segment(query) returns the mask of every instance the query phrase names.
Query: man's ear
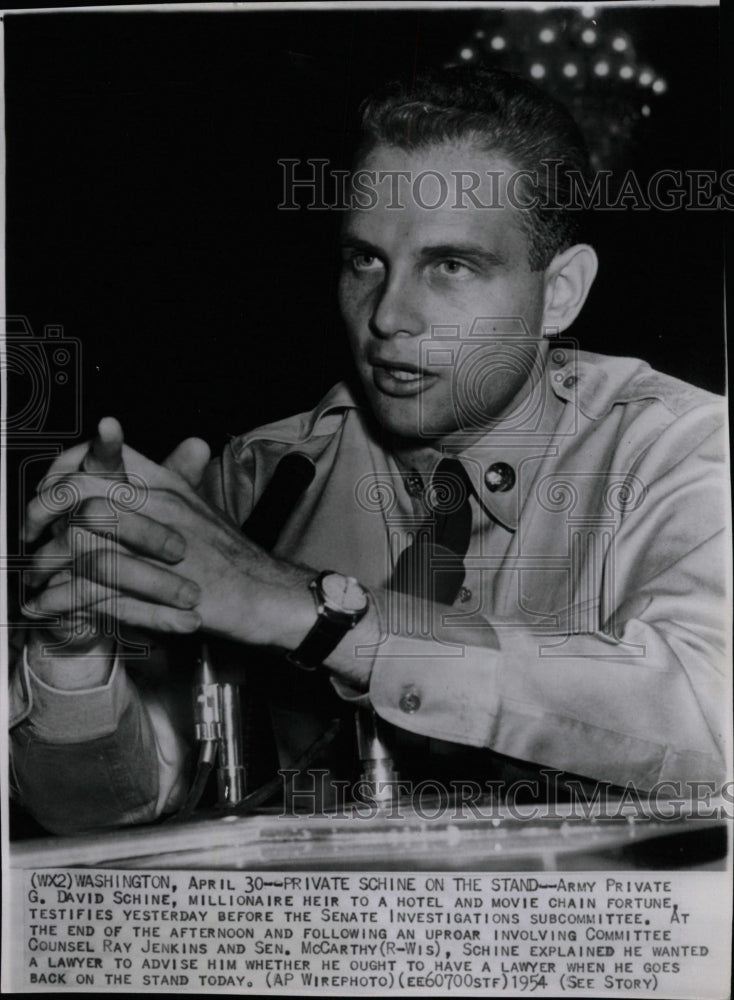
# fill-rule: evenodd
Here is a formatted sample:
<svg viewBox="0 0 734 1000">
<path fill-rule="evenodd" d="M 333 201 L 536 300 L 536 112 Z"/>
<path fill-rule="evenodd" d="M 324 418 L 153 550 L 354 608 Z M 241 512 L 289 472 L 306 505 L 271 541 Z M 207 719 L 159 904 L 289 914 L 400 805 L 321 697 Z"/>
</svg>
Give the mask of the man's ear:
<svg viewBox="0 0 734 1000">
<path fill-rule="evenodd" d="M 551 329 L 556 333 L 562 332 L 570 326 L 581 310 L 595 278 L 598 268 L 598 258 L 593 248 L 586 244 L 577 244 L 556 255 L 546 270 L 544 278 L 545 290 L 543 320 L 544 328 Z"/>
</svg>

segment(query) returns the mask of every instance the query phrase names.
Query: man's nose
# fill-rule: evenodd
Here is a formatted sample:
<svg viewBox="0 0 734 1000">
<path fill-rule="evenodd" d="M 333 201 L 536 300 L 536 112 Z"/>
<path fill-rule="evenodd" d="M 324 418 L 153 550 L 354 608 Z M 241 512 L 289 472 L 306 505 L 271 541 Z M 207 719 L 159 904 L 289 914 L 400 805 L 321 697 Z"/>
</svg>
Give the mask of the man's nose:
<svg viewBox="0 0 734 1000">
<path fill-rule="evenodd" d="M 416 336 L 424 332 L 425 322 L 421 299 L 421 293 L 413 276 L 392 274 L 386 278 L 380 290 L 370 322 L 372 332 L 377 336 L 384 339 L 400 336 Z"/>
</svg>

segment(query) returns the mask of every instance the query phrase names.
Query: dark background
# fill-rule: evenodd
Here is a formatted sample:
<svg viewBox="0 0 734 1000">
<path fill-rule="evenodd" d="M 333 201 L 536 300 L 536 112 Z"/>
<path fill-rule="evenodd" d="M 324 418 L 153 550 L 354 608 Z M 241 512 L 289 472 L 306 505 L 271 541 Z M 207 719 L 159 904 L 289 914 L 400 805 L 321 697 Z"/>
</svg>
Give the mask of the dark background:
<svg viewBox="0 0 734 1000">
<path fill-rule="evenodd" d="M 335 299 L 337 213 L 279 211 L 282 157 L 343 159 L 350 142 L 348 126 L 361 97 L 384 78 L 453 60 L 487 16 L 476 11 L 303 12 L 6 15 L 7 239 L 8 315 L 25 314 L 38 336 L 46 324 L 62 324 L 66 336 L 81 341 L 82 436 L 88 436 L 102 414 L 119 416 L 131 444 L 159 459 L 185 435 L 202 435 L 217 453 L 229 435 L 313 405 L 348 365 Z M 590 350 L 644 357 L 656 367 L 718 392 L 724 388 L 722 223 L 712 211 L 606 213 L 595 221 L 594 237 L 603 267 L 584 313 L 571 332 Z M 602 11 L 599 23 L 620 25 L 634 36 L 636 48 L 669 82 L 618 158 L 614 169 L 636 168 L 641 176 L 663 167 L 720 169 L 717 9 L 646 9 Z M 27 384 L 21 376 L 11 383 L 9 413 L 22 406 Z M 53 420 L 65 421 L 54 410 L 43 431 L 53 437 Z"/>
</svg>

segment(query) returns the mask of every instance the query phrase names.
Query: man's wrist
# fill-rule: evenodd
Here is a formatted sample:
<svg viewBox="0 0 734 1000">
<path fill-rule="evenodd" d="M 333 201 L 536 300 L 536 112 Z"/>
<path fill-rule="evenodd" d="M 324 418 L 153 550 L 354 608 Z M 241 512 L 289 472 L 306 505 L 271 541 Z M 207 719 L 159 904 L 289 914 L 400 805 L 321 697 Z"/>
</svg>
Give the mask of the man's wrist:
<svg viewBox="0 0 734 1000">
<path fill-rule="evenodd" d="M 309 585 L 317 572 L 299 568 L 272 597 L 263 609 L 263 619 L 269 623 L 269 644 L 288 652 L 297 648 L 313 626 L 316 619 L 316 610 L 314 600 Z"/>
<path fill-rule="evenodd" d="M 114 642 L 108 638 L 97 638 L 90 642 L 84 651 L 77 650 L 71 655 L 55 656 L 46 649 L 54 644 L 52 636 L 40 629 L 33 629 L 27 647 L 27 661 L 30 668 L 38 679 L 49 687 L 67 691 L 82 690 L 103 686 L 108 682 L 113 664 Z"/>
<path fill-rule="evenodd" d="M 333 652 L 327 657 L 325 665 L 341 683 L 357 692 L 366 692 L 369 687 L 374 659 L 374 652 L 380 641 L 382 634 L 380 619 L 372 601 L 366 615 L 353 629 L 349 630 Z"/>
<path fill-rule="evenodd" d="M 318 613 L 313 593 L 309 586 L 318 575 L 317 571 L 293 567 L 293 575 L 271 601 L 270 605 L 263 608 L 263 618 L 270 623 L 265 644 L 271 645 L 290 653 L 296 651 L 316 624 Z M 358 647 L 376 645 L 382 635 L 378 616 L 371 602 L 365 617 L 353 628 L 349 628 L 334 650 L 325 658 L 324 667 L 345 684 L 360 691 L 365 691 L 369 684 L 372 662 L 372 656 L 357 656 Z"/>
<path fill-rule="evenodd" d="M 315 603 L 316 619 L 310 630 L 295 650 L 288 653 L 288 659 L 305 670 L 316 670 L 323 664 L 345 636 L 357 625 L 367 612 L 369 605 L 368 593 L 355 578 L 330 570 L 324 570 L 308 584 Z"/>
</svg>

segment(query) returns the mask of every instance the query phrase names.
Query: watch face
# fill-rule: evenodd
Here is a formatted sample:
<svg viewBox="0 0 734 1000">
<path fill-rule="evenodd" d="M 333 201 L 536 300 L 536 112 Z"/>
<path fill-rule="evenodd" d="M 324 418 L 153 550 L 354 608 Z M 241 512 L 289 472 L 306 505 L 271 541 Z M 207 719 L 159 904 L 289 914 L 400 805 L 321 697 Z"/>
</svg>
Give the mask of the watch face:
<svg viewBox="0 0 734 1000">
<path fill-rule="evenodd" d="M 333 610 L 348 613 L 358 613 L 366 608 L 368 599 L 366 592 L 355 578 L 347 577 L 337 573 L 332 573 L 324 577 L 321 582 L 322 590 L 326 604 Z"/>
</svg>

